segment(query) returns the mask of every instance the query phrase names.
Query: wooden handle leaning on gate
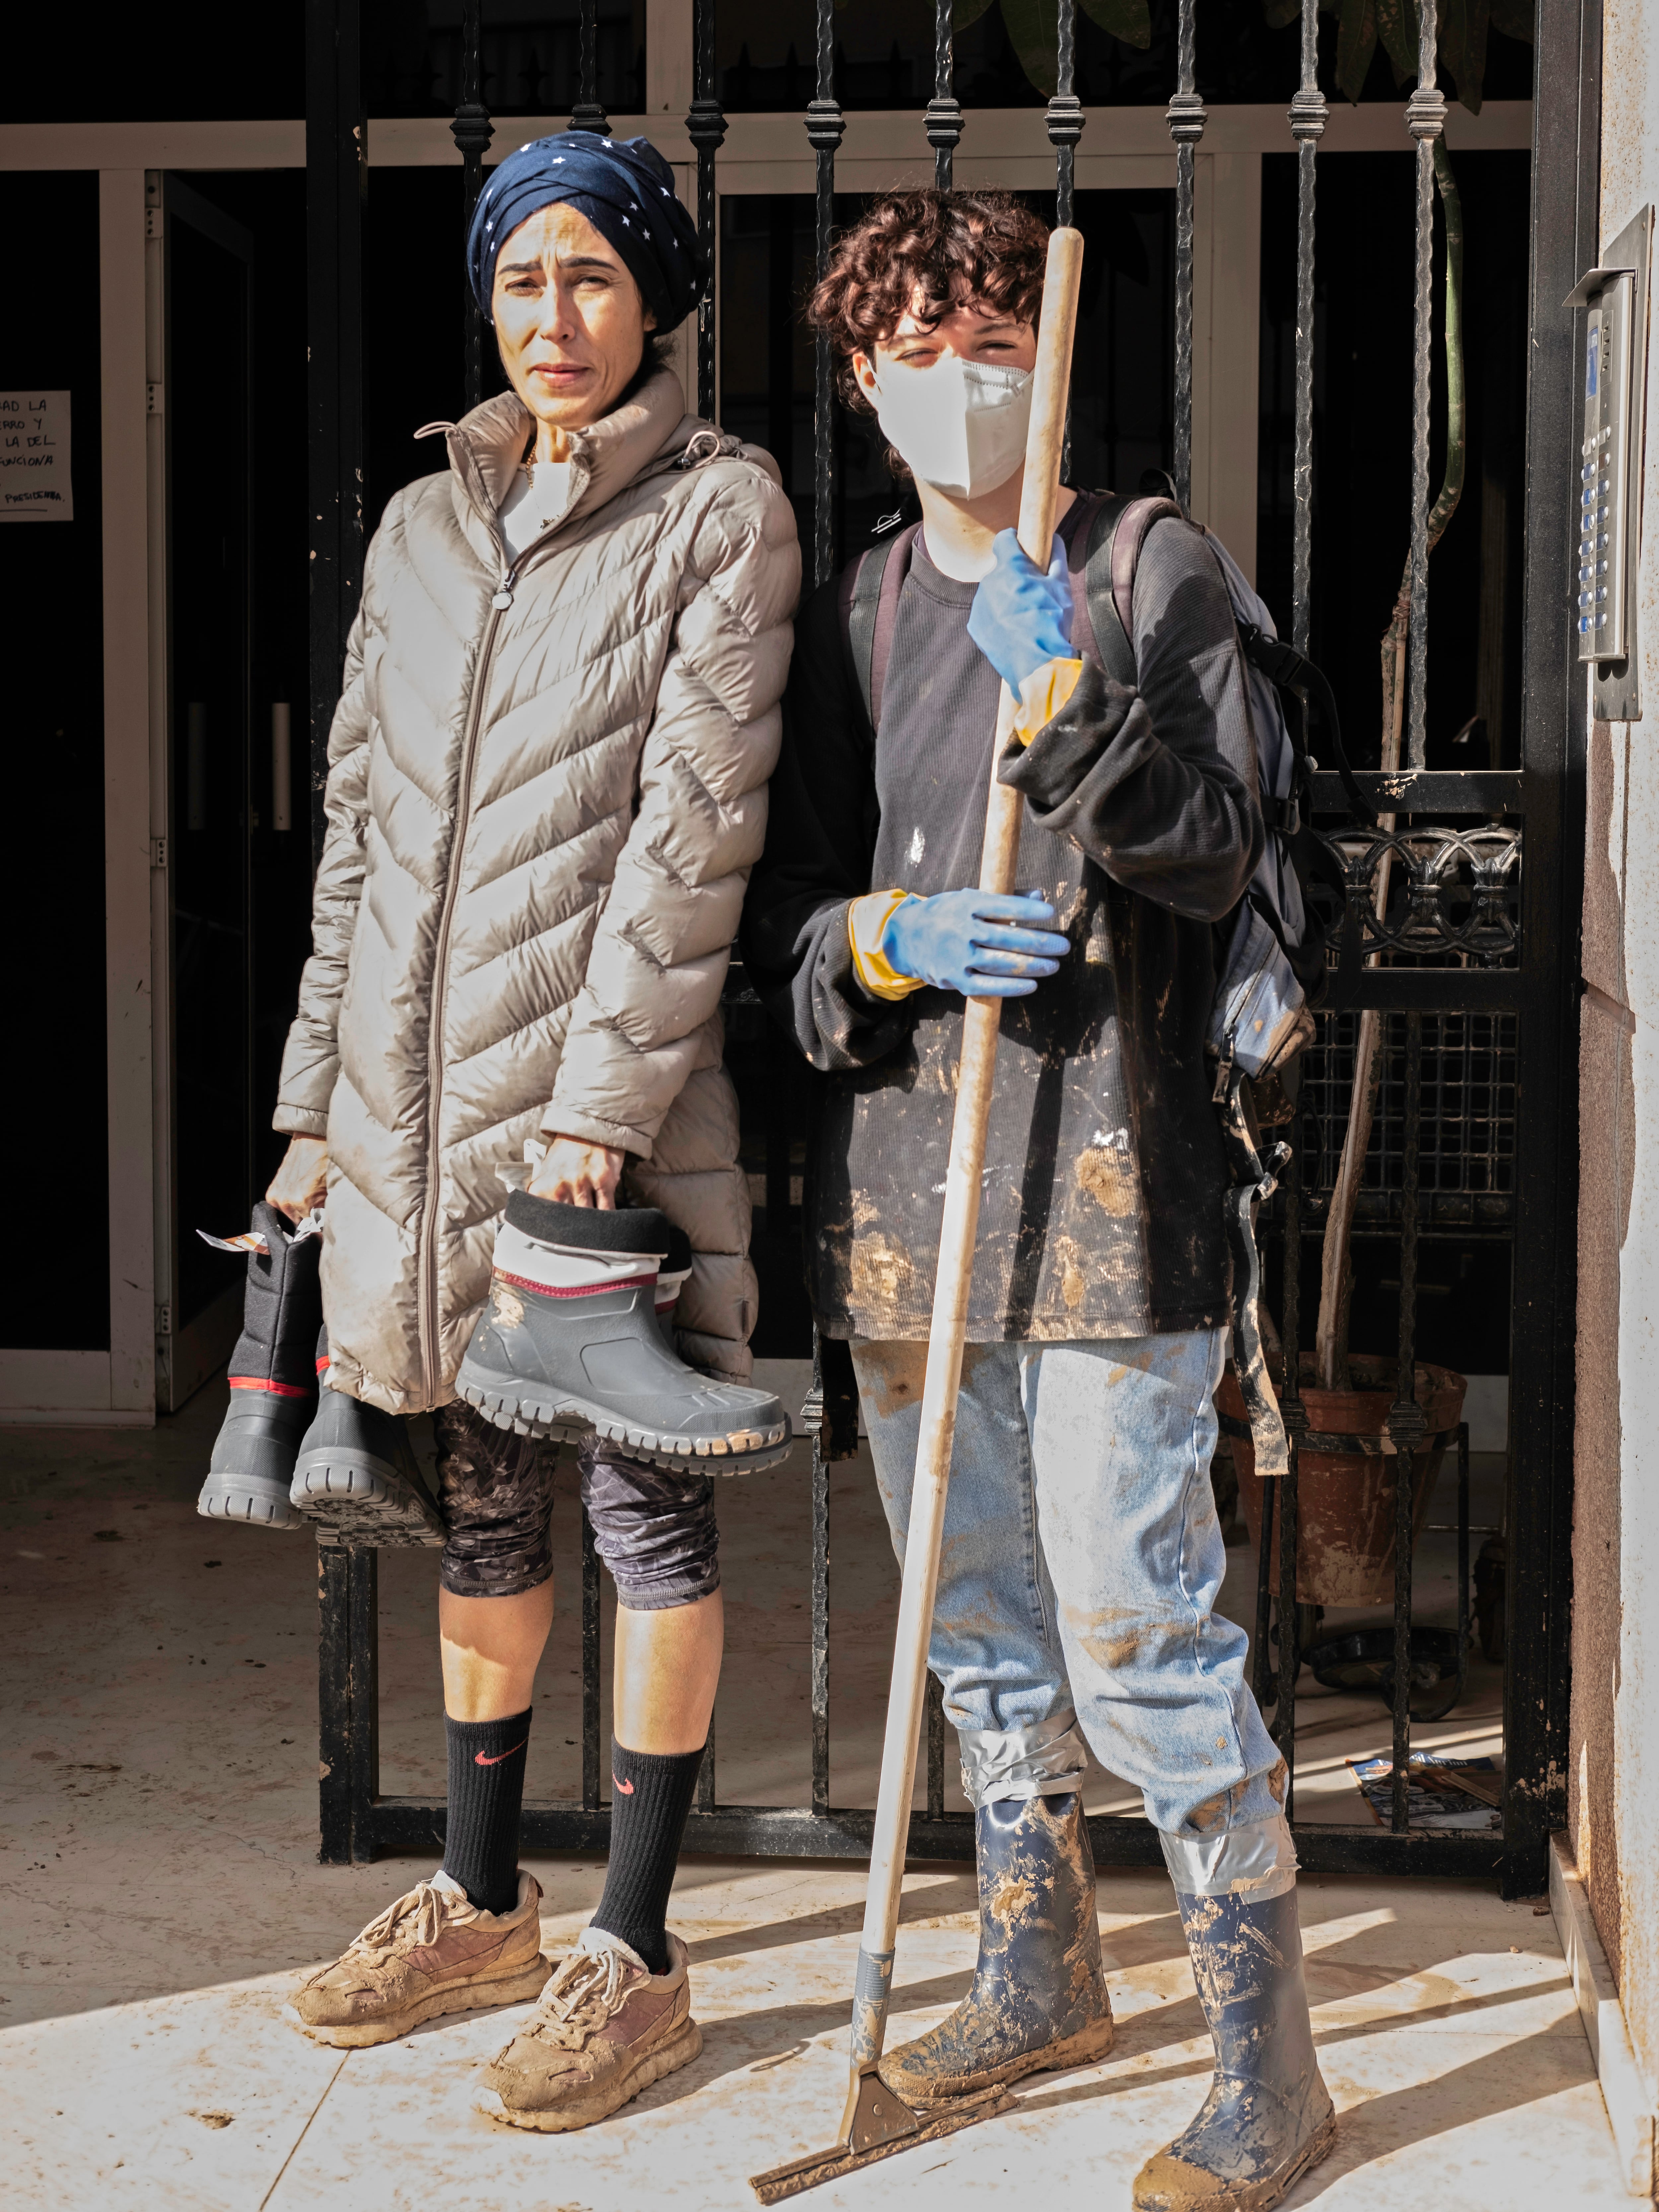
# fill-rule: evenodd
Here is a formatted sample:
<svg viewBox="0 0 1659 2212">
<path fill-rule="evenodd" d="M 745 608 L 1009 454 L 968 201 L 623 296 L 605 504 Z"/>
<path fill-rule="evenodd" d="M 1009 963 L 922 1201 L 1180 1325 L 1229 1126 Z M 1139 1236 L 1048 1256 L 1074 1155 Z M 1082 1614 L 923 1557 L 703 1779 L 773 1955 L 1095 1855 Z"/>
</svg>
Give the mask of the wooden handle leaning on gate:
<svg viewBox="0 0 1659 2212">
<path fill-rule="evenodd" d="M 921 1413 L 853 2024 L 853 2074 L 880 2056 L 884 2030 L 958 1391 L 1002 1000 L 969 997 L 966 1006 Z M 1083 243 L 1079 231 L 1054 230 L 1048 245 L 1018 526 L 1018 538 L 1028 556 L 1046 572 L 1050 557 L 1058 497 Z M 1023 815 L 1021 796 L 997 781 L 996 765 L 1009 739 L 1017 701 L 1004 684 L 992 750 L 991 777 L 980 888 L 1001 894 L 1012 890 Z"/>
</svg>

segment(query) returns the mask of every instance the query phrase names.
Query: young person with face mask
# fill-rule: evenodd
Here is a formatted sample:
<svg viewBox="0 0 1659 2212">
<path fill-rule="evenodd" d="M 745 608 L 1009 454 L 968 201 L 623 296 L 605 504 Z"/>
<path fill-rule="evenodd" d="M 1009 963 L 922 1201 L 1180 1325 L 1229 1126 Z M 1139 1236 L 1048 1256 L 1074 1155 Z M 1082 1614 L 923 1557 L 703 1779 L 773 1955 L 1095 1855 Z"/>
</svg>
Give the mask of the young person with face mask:
<svg viewBox="0 0 1659 2212">
<path fill-rule="evenodd" d="M 1229 1299 L 1222 1152 L 1202 1048 L 1215 983 L 1211 928 L 1243 896 L 1264 842 L 1246 683 L 1226 587 L 1200 532 L 1172 519 L 1149 532 L 1133 586 L 1134 690 L 1111 682 L 1073 615 L 1091 502 L 1065 488 L 1048 572 L 1024 558 L 1016 538 L 1047 232 L 1011 195 L 921 191 L 878 202 L 838 244 L 810 311 L 839 354 L 844 397 L 876 416 L 921 506 L 921 527 L 894 542 L 875 618 L 854 568 L 802 609 L 766 845 L 745 904 L 744 957 L 763 999 L 827 1083 L 808 1198 L 808 1282 L 819 1328 L 850 1342 L 883 1502 L 902 1559 L 918 1433 L 965 994 L 1005 1000 L 931 1650 L 975 1812 L 981 1939 L 974 1985 L 945 2023 L 883 2061 L 883 2078 L 911 2104 L 1100 2057 L 1113 2039 L 1082 1797 L 1086 1749 L 1139 1789 L 1169 1864 L 1217 2053 L 1214 2084 L 1194 2122 L 1137 2178 L 1139 2211 L 1272 2204 L 1329 2145 L 1334 2123 L 1314 2055 L 1304 1984 L 1283 1768 L 1244 1679 L 1245 1635 L 1214 1612 L 1225 1559 L 1208 1479 Z M 1015 896 L 982 896 L 977 884 L 1000 683 L 1021 700 L 1016 734 L 997 771 L 1026 799 Z"/>
<path fill-rule="evenodd" d="M 401 1416 L 430 1411 L 439 1448 L 439 1626 L 450 1778 L 443 1867 L 389 1905 L 292 2000 L 299 2026 L 336 2046 L 381 2043 L 438 2015 L 539 1995 L 539 2003 L 485 2072 L 476 2102 L 496 2121 L 554 2132 L 587 2125 L 697 2055 L 685 1950 L 664 1917 L 721 1666 L 722 1613 L 711 1480 L 731 1441 L 787 1435 L 775 1398 L 745 1383 L 756 1303 L 735 1097 L 721 1065 L 720 993 L 748 871 L 760 852 L 800 568 L 793 514 L 769 459 L 686 413 L 682 386 L 655 347 L 695 307 L 708 275 L 668 166 L 647 143 L 574 132 L 520 148 L 489 173 L 468 240 L 468 271 L 512 387 L 445 431 L 448 467 L 395 494 L 371 545 L 329 750 L 328 834 L 314 891 L 313 945 L 284 1062 L 275 1124 L 293 1139 L 268 1201 L 294 1220 L 326 1194 L 321 1275 L 330 1372 L 293 1479 L 296 1510 L 361 1542 L 406 1505 Z M 538 1886 L 517 1860 L 533 1680 L 553 1614 L 550 1460 L 520 1425 L 499 1425 L 457 1395 L 464 1356 L 482 1334 L 521 1376 L 594 1306 L 611 1316 L 588 1396 L 682 1394 L 730 1431 L 690 1468 L 652 1464 L 596 1430 L 580 1450 L 580 1490 L 617 1590 L 610 1872 L 594 1921 L 556 1968 L 542 1957 Z M 657 1335 L 656 1301 L 667 1272 L 681 1277 L 677 1358 Z"/>
</svg>

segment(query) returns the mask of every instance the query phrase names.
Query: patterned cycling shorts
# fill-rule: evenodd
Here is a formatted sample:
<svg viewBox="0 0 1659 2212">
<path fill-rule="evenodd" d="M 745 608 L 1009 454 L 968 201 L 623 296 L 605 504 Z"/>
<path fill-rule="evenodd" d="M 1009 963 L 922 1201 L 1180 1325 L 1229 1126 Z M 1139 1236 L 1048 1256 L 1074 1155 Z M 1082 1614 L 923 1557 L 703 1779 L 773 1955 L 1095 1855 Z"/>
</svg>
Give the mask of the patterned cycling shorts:
<svg viewBox="0 0 1659 2212">
<path fill-rule="evenodd" d="M 440 1564 L 442 1588 L 466 1597 L 511 1596 L 537 1588 L 554 1572 L 550 1535 L 555 1452 L 531 1438 L 497 1428 L 464 1402 L 455 1401 L 434 1412 L 441 1503 L 448 1533 Z M 719 1588 L 718 1540 L 710 1478 L 680 1475 L 637 1462 L 590 1433 L 578 1449 L 580 1494 L 594 1530 L 596 1548 L 612 1576 L 619 1604 L 629 1610 L 667 1609 L 695 1602 Z"/>
</svg>

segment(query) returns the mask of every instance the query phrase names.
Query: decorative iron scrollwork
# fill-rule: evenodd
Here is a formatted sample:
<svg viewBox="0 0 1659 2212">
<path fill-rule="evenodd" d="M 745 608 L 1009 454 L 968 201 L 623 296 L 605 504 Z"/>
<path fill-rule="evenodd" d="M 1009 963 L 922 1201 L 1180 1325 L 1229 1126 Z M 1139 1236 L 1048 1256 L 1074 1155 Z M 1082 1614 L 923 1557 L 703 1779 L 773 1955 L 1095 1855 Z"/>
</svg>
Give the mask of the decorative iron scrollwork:
<svg viewBox="0 0 1659 2212">
<path fill-rule="evenodd" d="M 1345 925 L 1359 936 L 1359 957 L 1395 955 L 1437 965 L 1471 963 L 1487 968 L 1515 966 L 1519 957 L 1519 886 L 1523 830 L 1516 824 L 1493 822 L 1469 826 L 1424 825 L 1340 833 L 1326 841 L 1341 864 L 1345 886 Z M 1387 866 L 1393 890 L 1382 916 L 1375 912 L 1376 884 Z"/>
</svg>

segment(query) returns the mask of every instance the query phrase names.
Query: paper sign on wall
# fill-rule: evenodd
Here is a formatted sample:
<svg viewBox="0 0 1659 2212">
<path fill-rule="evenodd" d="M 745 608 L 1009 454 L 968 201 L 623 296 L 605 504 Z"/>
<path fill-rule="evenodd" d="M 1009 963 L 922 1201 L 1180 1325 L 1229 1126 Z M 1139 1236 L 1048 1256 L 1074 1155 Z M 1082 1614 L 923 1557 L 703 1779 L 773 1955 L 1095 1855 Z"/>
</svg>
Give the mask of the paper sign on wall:
<svg viewBox="0 0 1659 2212">
<path fill-rule="evenodd" d="M 0 520 L 73 520 L 73 504 L 70 471 L 70 392 L 66 391 L 0 392 Z"/>
</svg>

